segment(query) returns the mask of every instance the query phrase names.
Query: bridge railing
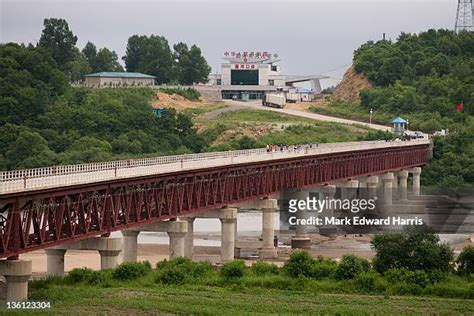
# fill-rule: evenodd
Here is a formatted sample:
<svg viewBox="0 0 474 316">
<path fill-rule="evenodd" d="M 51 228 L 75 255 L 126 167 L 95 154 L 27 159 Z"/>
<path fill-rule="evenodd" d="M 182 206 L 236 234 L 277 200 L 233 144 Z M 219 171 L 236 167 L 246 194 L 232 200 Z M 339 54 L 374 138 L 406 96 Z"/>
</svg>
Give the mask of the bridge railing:
<svg viewBox="0 0 474 316">
<path fill-rule="evenodd" d="M 288 149 L 268 152 L 266 148 L 193 154 L 167 156 L 104 162 L 54 166 L 28 169 L 5 171 L 0 171 L 0 194 L 12 192 L 43 188 L 101 181 L 117 178 L 124 178 L 154 174 L 234 164 L 240 163 L 261 161 L 335 152 L 416 145 L 429 143 L 428 138 L 403 142 L 367 141 L 340 143 L 330 143 L 301 145 L 295 150 L 294 146 L 289 146 Z"/>
</svg>

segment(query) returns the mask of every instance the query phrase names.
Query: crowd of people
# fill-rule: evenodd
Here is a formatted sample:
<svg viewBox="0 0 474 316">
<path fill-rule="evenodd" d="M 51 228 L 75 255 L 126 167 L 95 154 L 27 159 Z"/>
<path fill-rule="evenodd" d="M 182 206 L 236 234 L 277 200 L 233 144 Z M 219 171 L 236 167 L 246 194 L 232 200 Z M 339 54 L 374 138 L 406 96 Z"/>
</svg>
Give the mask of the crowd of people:
<svg viewBox="0 0 474 316">
<path fill-rule="evenodd" d="M 298 152 L 302 150 L 308 151 L 308 149 L 316 148 L 320 145 L 316 143 L 316 144 L 297 145 L 269 144 L 266 145 L 266 150 L 268 153 L 272 152 L 276 152 L 291 151 Z"/>
</svg>

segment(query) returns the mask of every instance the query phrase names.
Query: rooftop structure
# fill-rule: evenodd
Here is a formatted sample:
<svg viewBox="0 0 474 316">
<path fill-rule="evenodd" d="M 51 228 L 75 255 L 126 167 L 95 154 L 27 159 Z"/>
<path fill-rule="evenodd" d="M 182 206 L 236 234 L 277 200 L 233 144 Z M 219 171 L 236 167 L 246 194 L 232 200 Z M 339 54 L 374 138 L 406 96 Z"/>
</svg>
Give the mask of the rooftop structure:
<svg viewBox="0 0 474 316">
<path fill-rule="evenodd" d="M 116 87 L 123 86 L 121 87 L 132 86 L 150 86 L 154 85 L 155 77 L 150 75 L 136 72 L 100 72 L 96 73 L 85 75 L 85 85 L 89 87 L 97 88 L 108 87 Z"/>
</svg>

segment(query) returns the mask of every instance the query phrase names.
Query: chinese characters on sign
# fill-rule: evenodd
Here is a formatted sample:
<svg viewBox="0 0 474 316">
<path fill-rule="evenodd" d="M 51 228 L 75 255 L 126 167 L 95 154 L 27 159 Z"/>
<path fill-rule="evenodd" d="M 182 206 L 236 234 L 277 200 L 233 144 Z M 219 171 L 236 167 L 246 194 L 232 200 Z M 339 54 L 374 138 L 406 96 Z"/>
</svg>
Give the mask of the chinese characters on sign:
<svg viewBox="0 0 474 316">
<path fill-rule="evenodd" d="M 239 58 L 255 58 L 260 59 L 271 58 L 272 56 L 275 58 L 279 56 L 277 54 L 273 54 L 273 55 L 267 51 L 259 52 L 261 51 L 253 52 L 244 51 L 242 52 L 231 51 L 227 51 L 223 53 L 225 57 Z"/>
<path fill-rule="evenodd" d="M 255 69 L 256 67 L 256 65 L 254 64 L 234 64 L 234 68 L 237 69 Z"/>
</svg>

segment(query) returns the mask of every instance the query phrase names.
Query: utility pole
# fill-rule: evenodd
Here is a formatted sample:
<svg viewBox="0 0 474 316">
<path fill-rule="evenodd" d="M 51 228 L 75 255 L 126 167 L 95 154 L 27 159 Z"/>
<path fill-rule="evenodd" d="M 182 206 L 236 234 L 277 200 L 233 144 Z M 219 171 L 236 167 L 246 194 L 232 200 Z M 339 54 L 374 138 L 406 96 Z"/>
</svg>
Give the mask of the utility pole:
<svg viewBox="0 0 474 316">
<path fill-rule="evenodd" d="M 474 31 L 473 16 L 474 18 L 473 1 L 471 0 L 458 0 L 458 3 L 455 24 L 455 32 L 458 33 L 462 31 Z"/>
</svg>

